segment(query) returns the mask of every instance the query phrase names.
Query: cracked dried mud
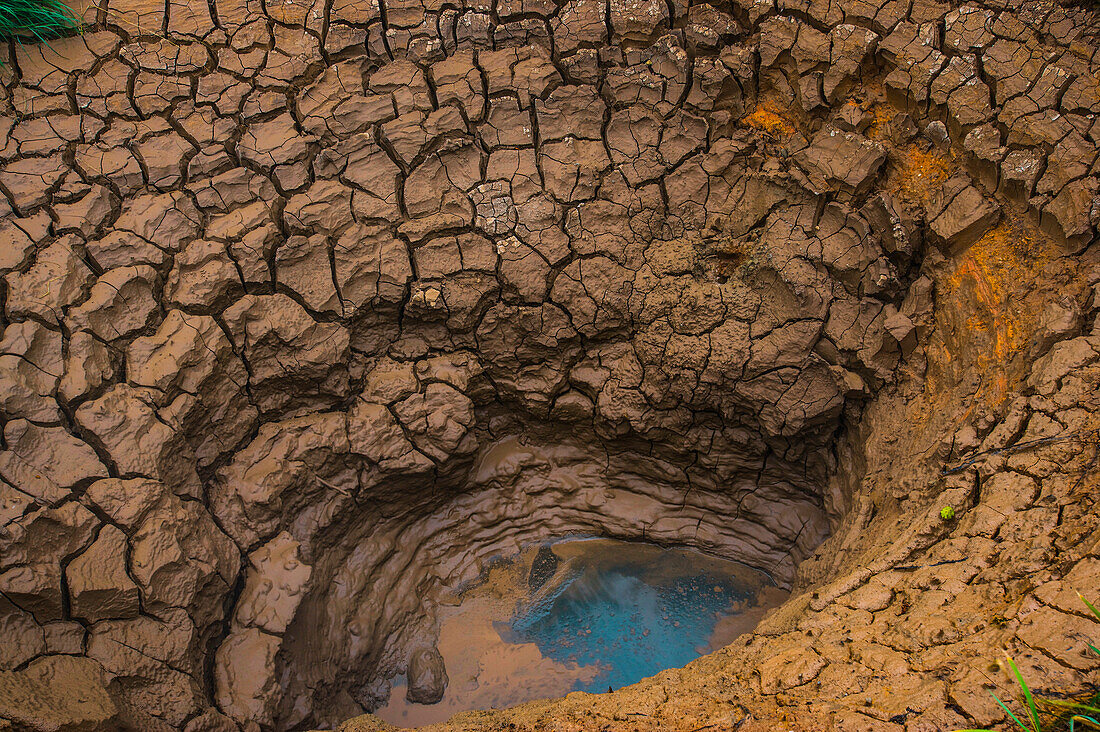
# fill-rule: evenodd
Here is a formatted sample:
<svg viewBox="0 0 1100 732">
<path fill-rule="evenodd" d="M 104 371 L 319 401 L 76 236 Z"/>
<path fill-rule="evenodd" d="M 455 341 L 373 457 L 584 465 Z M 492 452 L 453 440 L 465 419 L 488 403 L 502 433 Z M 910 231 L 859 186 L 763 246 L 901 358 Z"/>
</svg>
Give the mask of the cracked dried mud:
<svg viewBox="0 0 1100 732">
<path fill-rule="evenodd" d="M 0 730 L 248 732 L 326 728 L 352 732 L 391 729 L 367 713 L 385 705 L 391 678 L 438 679 L 439 599 L 486 575 L 490 562 L 552 538 L 580 534 L 701 550 L 767 572 L 790 597 L 752 629 L 706 656 L 609 694 L 583 694 L 454 717 L 441 731 L 944 730 L 1005 722 L 989 691 L 1011 698 L 1012 680 L 990 663 L 1011 651 L 1033 688 L 1050 695 L 1096 693 L 1100 660 L 1083 649 L 1100 634 L 1074 592 L 1099 592 L 1100 176 L 1100 17 L 1092 8 L 1046 0 L 946 3 L 929 0 L 78 0 L 85 32 L 49 43 L 0 45 L 0 701 Z"/>
</svg>

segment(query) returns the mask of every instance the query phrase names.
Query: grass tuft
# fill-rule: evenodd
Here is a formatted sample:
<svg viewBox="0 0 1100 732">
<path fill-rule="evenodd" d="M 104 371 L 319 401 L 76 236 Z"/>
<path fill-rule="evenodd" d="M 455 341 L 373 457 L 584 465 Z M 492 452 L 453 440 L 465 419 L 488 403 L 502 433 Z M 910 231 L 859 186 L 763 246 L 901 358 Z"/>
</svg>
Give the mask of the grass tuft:
<svg viewBox="0 0 1100 732">
<path fill-rule="evenodd" d="M 1064 725 L 1068 723 L 1068 732 L 1075 732 L 1079 727 L 1100 731 L 1100 694 L 1096 694 L 1086 703 L 1055 699 L 1034 697 L 1013 659 L 1009 656 L 1007 661 L 1023 696 L 1027 713 L 1025 717 L 1030 724 L 1026 724 L 995 694 L 991 694 L 997 704 L 1019 728 L 1025 732 L 1044 732 L 1037 704 L 1054 708 L 1058 712 L 1053 714 L 1048 710 L 1043 711 L 1055 717 L 1054 722 L 1056 729 L 1065 729 Z M 1078 592 L 1077 594 L 1095 617 L 1100 621 L 1100 610 Z M 996 732 L 988 729 L 957 730 L 957 732 Z M 1100 651 L 1093 644 L 1087 644 L 1090 650 L 1100 656 Z M 1052 731 L 1048 725 L 1047 730 Z"/>
<path fill-rule="evenodd" d="M 59 0 L 0 0 L 0 40 L 42 42 L 68 35 L 81 29 L 81 20 L 71 8 Z"/>
<path fill-rule="evenodd" d="M 1078 597 L 1083 601 L 1094 616 L 1100 621 L 1100 610 L 1088 600 L 1079 592 L 1077 592 Z M 1088 646 L 1091 651 L 1100 657 L 1100 649 L 1090 643 L 1089 642 Z M 1096 711 L 1100 711 L 1100 710 L 1093 710 Z"/>
</svg>

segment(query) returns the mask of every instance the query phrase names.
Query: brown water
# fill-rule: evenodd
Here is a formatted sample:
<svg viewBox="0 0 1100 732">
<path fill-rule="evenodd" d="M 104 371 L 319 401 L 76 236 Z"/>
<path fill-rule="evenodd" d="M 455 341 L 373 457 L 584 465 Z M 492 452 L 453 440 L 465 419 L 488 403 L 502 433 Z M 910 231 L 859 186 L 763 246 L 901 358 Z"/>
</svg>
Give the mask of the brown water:
<svg viewBox="0 0 1100 732">
<path fill-rule="evenodd" d="M 651 545 L 599 539 L 558 541 L 548 550 L 532 548 L 490 570 L 484 580 L 441 609 L 438 648 L 446 664 L 450 684 L 439 704 L 423 705 L 407 702 L 402 678 L 396 680 L 388 704 L 374 713 L 394 725 L 413 726 L 445 721 L 458 711 L 501 708 L 540 698 L 557 697 L 576 690 L 598 692 L 628 684 L 726 645 L 739 635 L 753 629 L 767 610 L 781 603 L 788 594 L 774 587 L 766 575 L 740 564 L 681 549 L 664 549 Z"/>
</svg>

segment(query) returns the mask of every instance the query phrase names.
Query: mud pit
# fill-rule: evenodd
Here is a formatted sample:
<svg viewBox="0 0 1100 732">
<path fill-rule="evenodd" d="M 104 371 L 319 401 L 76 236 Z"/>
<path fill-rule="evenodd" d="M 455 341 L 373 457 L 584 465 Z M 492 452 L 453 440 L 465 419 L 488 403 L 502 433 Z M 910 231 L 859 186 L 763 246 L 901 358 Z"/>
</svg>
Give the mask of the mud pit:
<svg viewBox="0 0 1100 732">
<path fill-rule="evenodd" d="M 387 704 L 376 712 L 379 717 L 402 727 L 446 721 L 454 713 L 471 709 L 499 709 L 535 699 L 559 696 L 578 690 L 600 693 L 629 684 L 722 647 L 744 632 L 750 632 L 765 612 L 781 603 L 788 594 L 774 587 L 766 576 L 735 563 L 684 550 L 665 550 L 652 545 L 585 538 L 574 538 L 530 548 L 515 557 L 501 557 L 481 580 L 448 601 L 439 612 L 438 651 L 446 665 L 445 688 L 438 703 L 424 697 L 421 688 L 413 689 L 420 702 L 406 700 L 410 679 L 397 679 Z"/>
<path fill-rule="evenodd" d="M 113 1 L 80 6 L 89 27 L 84 36 L 6 50 L 0 166 L 2 338 L 0 342 L 0 718 L 36 729 L 301 729 L 340 722 L 384 703 L 387 679 L 406 673 L 419 639 L 436 631 L 435 594 L 480 577 L 489 558 L 572 533 L 698 549 L 768 572 L 793 598 L 752 636 L 687 668 L 615 694 L 469 719 L 467 728 L 695 728 L 765 720 L 832 728 L 931 729 L 992 723 L 987 653 L 1005 644 L 1027 654 L 1039 683 L 1066 693 L 1089 689 L 1098 663 L 1072 654 L 1091 627 L 1062 580 L 1100 587 L 1091 536 L 1096 368 L 1096 74 L 1092 12 L 1052 4 L 822 3 L 500 2 L 484 5 Z M 958 523 L 938 519 L 942 504 L 958 507 Z M 1049 436 L 1037 452 L 1010 452 Z"/>
</svg>

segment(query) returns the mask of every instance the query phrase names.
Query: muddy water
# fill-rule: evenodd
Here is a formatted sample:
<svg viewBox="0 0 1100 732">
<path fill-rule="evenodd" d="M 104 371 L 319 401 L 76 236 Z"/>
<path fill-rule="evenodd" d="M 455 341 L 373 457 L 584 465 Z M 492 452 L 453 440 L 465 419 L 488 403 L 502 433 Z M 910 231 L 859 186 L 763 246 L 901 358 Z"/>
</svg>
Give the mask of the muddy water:
<svg viewBox="0 0 1100 732">
<path fill-rule="evenodd" d="M 375 713 L 393 724 L 410 726 L 444 721 L 461 710 L 498 708 L 575 691 L 601 692 L 627 685 L 724 646 L 759 622 L 766 610 L 781 603 L 787 594 L 775 588 L 766 575 L 740 564 L 681 549 L 664 549 L 651 545 L 599 539 L 571 539 L 532 549 L 493 567 L 482 582 L 461 594 L 441 609 L 438 645 L 450 679 L 444 698 L 435 706 L 407 703 L 403 679 L 396 679 L 388 704 Z"/>
</svg>

